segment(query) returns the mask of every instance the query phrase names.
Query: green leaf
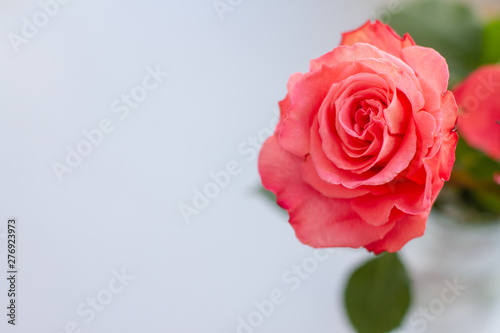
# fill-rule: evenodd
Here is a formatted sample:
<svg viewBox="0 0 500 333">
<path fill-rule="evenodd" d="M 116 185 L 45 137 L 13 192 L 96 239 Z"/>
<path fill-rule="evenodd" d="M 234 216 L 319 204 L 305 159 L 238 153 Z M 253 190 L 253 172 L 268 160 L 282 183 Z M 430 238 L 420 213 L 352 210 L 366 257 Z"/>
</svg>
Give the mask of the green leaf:
<svg viewBox="0 0 500 333">
<path fill-rule="evenodd" d="M 395 253 L 387 253 L 366 262 L 355 271 L 349 279 L 345 293 L 345 303 L 348 314 L 351 321 L 358 333 L 383 333 L 388 332 L 399 326 L 408 309 L 410 302 L 410 282 L 404 266 Z"/>
<path fill-rule="evenodd" d="M 500 61 L 500 20 L 496 20 L 488 24 L 485 28 L 483 34 L 482 62 L 483 64 L 494 63 Z"/>
<path fill-rule="evenodd" d="M 450 71 L 450 87 L 462 80 L 481 64 L 482 38 L 483 30 L 480 21 L 471 8 L 463 4 L 436 0 L 423 0 L 404 4 L 402 10 L 389 16 L 385 14 L 384 21 L 401 35 L 409 33 L 418 45 L 433 48 L 439 52 L 447 61 Z"/>
</svg>

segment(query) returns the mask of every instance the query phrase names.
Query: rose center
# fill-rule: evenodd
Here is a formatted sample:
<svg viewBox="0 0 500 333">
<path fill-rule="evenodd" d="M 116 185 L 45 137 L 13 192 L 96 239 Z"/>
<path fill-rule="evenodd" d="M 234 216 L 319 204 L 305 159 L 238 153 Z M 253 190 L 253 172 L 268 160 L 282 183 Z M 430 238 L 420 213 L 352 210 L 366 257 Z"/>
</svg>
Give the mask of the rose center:
<svg viewBox="0 0 500 333">
<path fill-rule="evenodd" d="M 362 135 L 365 131 L 375 115 L 378 113 L 380 106 L 374 101 L 362 101 L 356 111 L 354 112 L 352 120 L 353 125 L 353 129 L 358 135 Z"/>
<path fill-rule="evenodd" d="M 371 113 L 372 111 L 370 109 L 366 110 L 362 109 L 358 109 L 355 114 L 354 125 L 354 129 L 358 134 L 362 134 L 363 131 L 371 119 Z"/>
</svg>

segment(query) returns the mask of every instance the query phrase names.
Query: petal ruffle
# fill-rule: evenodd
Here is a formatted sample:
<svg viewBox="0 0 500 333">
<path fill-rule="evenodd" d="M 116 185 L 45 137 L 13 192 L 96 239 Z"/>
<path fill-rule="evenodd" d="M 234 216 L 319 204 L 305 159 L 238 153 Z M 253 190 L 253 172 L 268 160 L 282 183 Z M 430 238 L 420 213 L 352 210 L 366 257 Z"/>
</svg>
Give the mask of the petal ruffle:
<svg viewBox="0 0 500 333">
<path fill-rule="evenodd" d="M 411 37 L 406 33 L 402 39 L 390 26 L 384 24 L 377 20 L 373 23 L 369 21 L 359 28 L 350 32 L 344 33 L 342 38 L 341 45 L 353 45 L 357 43 L 367 43 L 372 45 L 383 51 L 399 57 L 402 49 L 415 45 L 415 43 Z"/>
</svg>

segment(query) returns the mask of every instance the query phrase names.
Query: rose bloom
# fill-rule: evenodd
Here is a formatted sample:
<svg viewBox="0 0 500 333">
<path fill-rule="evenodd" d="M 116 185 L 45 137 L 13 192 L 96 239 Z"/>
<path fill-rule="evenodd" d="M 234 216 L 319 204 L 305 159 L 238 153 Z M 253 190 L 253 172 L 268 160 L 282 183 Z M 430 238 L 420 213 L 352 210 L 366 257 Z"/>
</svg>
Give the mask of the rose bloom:
<svg viewBox="0 0 500 333">
<path fill-rule="evenodd" d="M 452 93 L 447 90 L 449 74 L 445 59 L 432 49 L 416 46 L 409 34 L 401 38 L 388 26 L 378 22 L 368 22 L 357 30 L 345 33 L 340 46 L 310 63 L 310 71 L 304 74 L 298 73 L 291 76 L 288 83 L 288 95 L 279 103 L 281 115 L 274 134 L 264 144 L 259 156 L 259 170 L 264 187 L 276 194 L 278 204 L 289 212 L 291 225 L 300 241 L 314 247 L 364 247 L 376 253 L 384 251 L 395 252 L 410 240 L 423 234 L 430 209 L 445 181 L 449 178 L 455 158 L 455 150 L 458 137 L 454 130 L 457 116 L 457 106 Z"/>
<path fill-rule="evenodd" d="M 463 82 L 454 88 L 454 93 L 460 109 L 458 120 L 458 129 L 460 134 L 467 143 L 471 146 L 482 151 L 493 159 L 500 160 L 500 66 L 496 65 L 489 65 L 480 68 L 474 72 Z"/>
</svg>

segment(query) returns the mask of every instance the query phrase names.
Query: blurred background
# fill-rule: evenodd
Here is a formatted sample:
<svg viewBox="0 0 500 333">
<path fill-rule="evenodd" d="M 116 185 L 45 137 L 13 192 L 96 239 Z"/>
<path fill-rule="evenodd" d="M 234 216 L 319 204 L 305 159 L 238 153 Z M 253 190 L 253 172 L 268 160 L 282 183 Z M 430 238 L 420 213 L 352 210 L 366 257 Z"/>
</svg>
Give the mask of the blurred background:
<svg viewBox="0 0 500 333">
<path fill-rule="evenodd" d="M 7 274 L 6 249 L 7 218 L 18 217 L 18 315 L 15 328 L 7 323 L 7 279 L 0 279 L 1 332 L 152 332 L 203 333 L 352 332 L 341 301 L 348 272 L 370 255 L 364 250 L 338 249 L 317 252 L 299 242 L 287 222 L 287 214 L 268 202 L 260 191 L 260 180 L 257 170 L 257 151 L 276 123 L 277 102 L 285 96 L 288 77 L 295 72 L 307 72 L 309 61 L 337 47 L 343 31 L 352 30 L 393 7 L 395 1 L 257 1 L 235 0 L 176 1 L 102 1 L 53 0 L 27 1 L 1 0 L 0 5 L 0 160 L 0 276 Z M 484 322 L 495 328 L 493 311 Z"/>
</svg>

